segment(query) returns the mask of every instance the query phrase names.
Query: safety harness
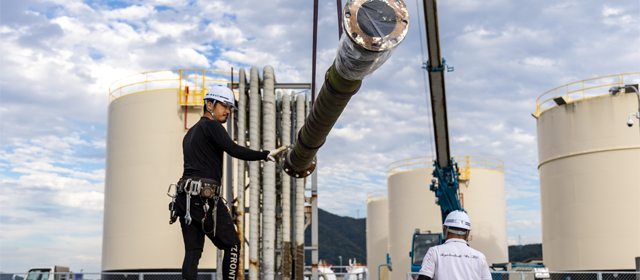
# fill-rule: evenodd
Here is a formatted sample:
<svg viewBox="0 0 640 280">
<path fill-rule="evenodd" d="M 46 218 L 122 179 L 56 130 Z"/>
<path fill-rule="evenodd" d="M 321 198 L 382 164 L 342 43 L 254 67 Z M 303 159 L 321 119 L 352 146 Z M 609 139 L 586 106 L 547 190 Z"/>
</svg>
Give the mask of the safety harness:
<svg viewBox="0 0 640 280">
<path fill-rule="evenodd" d="M 172 224 L 177 220 L 177 216 L 175 206 L 175 202 L 178 194 L 182 193 L 186 193 L 186 208 L 185 221 L 187 225 L 190 225 L 192 221 L 190 205 L 192 196 L 198 196 L 203 204 L 204 215 L 201 221 L 202 229 L 205 234 L 213 233 L 215 237 L 216 233 L 217 221 L 217 205 L 220 198 L 221 200 L 221 185 L 214 180 L 206 179 L 196 179 L 190 178 L 185 180 L 181 180 L 176 184 L 174 183 L 170 184 L 167 194 L 173 199 L 169 205 L 170 215 L 170 219 L 169 223 Z M 212 214 L 213 222 L 214 226 L 212 231 L 205 231 L 204 224 L 208 216 L 209 207 L 209 199 L 212 199 L 214 204 Z M 172 186 L 175 186 L 175 192 L 172 196 L 170 193 Z"/>
</svg>

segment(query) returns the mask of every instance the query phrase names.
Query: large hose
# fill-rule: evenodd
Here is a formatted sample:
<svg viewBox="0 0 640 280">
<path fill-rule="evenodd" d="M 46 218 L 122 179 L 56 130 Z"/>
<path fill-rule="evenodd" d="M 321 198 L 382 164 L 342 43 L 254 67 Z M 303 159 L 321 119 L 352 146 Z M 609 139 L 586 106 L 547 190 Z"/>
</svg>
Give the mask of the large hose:
<svg viewBox="0 0 640 280">
<path fill-rule="evenodd" d="M 282 213 L 283 251 L 283 257 L 282 280 L 291 280 L 291 235 L 290 237 L 291 227 L 291 178 L 285 176 L 284 170 L 281 177 L 282 179 Z M 291 145 L 291 96 L 287 93 L 285 93 L 282 98 L 282 115 L 281 119 L 282 135 L 282 145 Z"/>
<path fill-rule="evenodd" d="M 335 61 L 326 73 L 324 83 L 305 123 L 299 134 L 295 144 L 290 146 L 285 152 L 281 153 L 281 161 L 284 171 L 292 177 L 301 178 L 309 176 L 315 168 L 315 156 L 319 148 L 323 145 L 326 138 L 352 96 L 358 91 L 362 80 L 379 68 L 391 55 L 395 49 L 405 37 L 408 30 L 409 22 L 408 12 L 403 1 L 399 0 L 349 0 L 345 6 L 343 13 L 344 26 L 345 32 L 348 36 L 343 36 L 340 40 Z"/>
<path fill-rule="evenodd" d="M 295 228 L 295 274 L 294 279 L 302 279 L 304 267 L 304 238 L 305 218 L 304 214 L 305 188 L 305 179 L 299 178 L 295 180 L 295 222 L 294 220 Z M 302 94 L 297 95 L 295 100 L 296 104 L 296 124 L 295 131 L 297 132 L 301 130 L 303 125 L 305 122 L 305 95 Z"/>
<path fill-rule="evenodd" d="M 244 242 L 245 237 L 244 224 L 245 196 L 245 166 L 246 162 L 242 160 L 238 160 L 237 163 L 237 190 L 237 208 L 236 212 L 238 233 L 239 239 L 241 240 L 242 244 L 238 253 L 238 279 L 244 279 L 244 272 L 243 263 L 245 255 L 244 252 Z M 246 117 L 247 113 L 246 106 L 246 91 L 245 87 L 246 83 L 246 76 L 245 69 L 241 68 L 239 71 L 239 87 L 238 110 L 238 120 L 237 127 L 238 131 L 237 135 L 238 143 L 241 147 L 246 147 Z"/>
<path fill-rule="evenodd" d="M 262 243 L 263 275 L 262 279 L 267 280 L 274 280 L 275 266 L 275 245 L 276 231 L 275 227 L 276 221 L 276 176 L 275 178 L 276 167 L 275 162 L 269 161 L 265 161 L 263 168 L 263 234 Z M 274 69 L 268 65 L 263 70 L 264 92 L 262 106 L 263 104 L 263 150 L 269 151 L 276 149 L 276 101 L 274 87 L 275 82 Z"/>
<path fill-rule="evenodd" d="M 250 246 L 249 251 L 249 280 L 258 280 L 258 253 L 259 227 L 260 205 L 259 201 L 260 191 L 260 161 L 251 161 L 249 164 L 250 188 L 250 227 L 249 242 Z M 259 87 L 259 73 L 257 67 L 252 67 L 250 71 L 250 111 L 249 134 L 250 148 L 253 150 L 260 150 L 261 139 L 260 138 L 260 121 L 261 97 Z"/>
</svg>

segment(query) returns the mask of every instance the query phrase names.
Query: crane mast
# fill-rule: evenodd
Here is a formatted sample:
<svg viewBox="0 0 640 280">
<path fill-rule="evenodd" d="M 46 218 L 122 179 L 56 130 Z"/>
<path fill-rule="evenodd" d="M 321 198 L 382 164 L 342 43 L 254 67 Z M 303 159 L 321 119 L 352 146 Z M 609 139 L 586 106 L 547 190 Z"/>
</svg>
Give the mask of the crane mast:
<svg viewBox="0 0 640 280">
<path fill-rule="evenodd" d="M 444 75 L 447 68 L 446 63 L 441 54 L 436 0 L 424 0 L 423 3 L 425 19 L 426 34 L 428 54 L 428 60 L 425 64 L 425 69 L 428 73 L 434 135 L 436 154 L 436 159 L 434 163 L 433 179 L 429 189 L 435 192 L 436 196 L 436 203 L 440 205 L 442 218 L 442 222 L 451 211 L 458 210 L 463 210 L 458 198 L 459 176 L 457 164 L 451 156 L 450 151 L 448 128 L 448 122 L 446 102 L 446 91 Z"/>
<path fill-rule="evenodd" d="M 446 91 L 444 73 L 454 69 L 447 67 L 445 60 L 441 54 L 436 0 L 423 0 L 428 54 L 428 59 L 423 68 L 428 72 L 429 85 L 436 156 L 434 163 L 433 178 L 429 189 L 435 193 L 437 203 L 440 207 L 443 224 L 449 212 L 457 210 L 464 211 L 460 202 L 458 192 L 460 175 L 457 164 L 451 156 L 449 143 L 448 122 L 446 102 Z M 421 233 L 418 228 L 412 237 L 411 266 L 411 270 L 415 273 L 419 271 L 424 257 L 429 248 L 442 243 L 444 236 L 440 233 Z"/>
</svg>

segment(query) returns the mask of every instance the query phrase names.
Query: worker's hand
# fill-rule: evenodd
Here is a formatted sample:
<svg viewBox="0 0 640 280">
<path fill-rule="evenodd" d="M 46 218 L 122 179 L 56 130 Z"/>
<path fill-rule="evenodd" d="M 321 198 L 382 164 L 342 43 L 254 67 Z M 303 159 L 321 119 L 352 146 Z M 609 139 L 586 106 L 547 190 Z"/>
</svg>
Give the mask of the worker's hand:
<svg viewBox="0 0 640 280">
<path fill-rule="evenodd" d="M 284 145 L 275 150 L 271 150 L 267 158 L 268 161 L 276 161 L 275 159 L 277 156 L 279 154 L 288 148 L 286 147 L 288 146 Z"/>
</svg>

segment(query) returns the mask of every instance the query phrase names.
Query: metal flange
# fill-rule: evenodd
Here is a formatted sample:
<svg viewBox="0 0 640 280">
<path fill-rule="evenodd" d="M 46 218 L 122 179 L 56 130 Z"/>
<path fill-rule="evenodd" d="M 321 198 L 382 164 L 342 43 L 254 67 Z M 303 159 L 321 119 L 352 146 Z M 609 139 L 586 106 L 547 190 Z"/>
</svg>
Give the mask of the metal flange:
<svg viewBox="0 0 640 280">
<path fill-rule="evenodd" d="M 301 170 L 297 170 L 293 168 L 289 163 L 291 159 L 289 157 L 294 148 L 295 144 L 290 144 L 287 149 L 282 152 L 278 155 L 278 161 L 280 164 L 283 171 L 288 175 L 295 178 L 305 178 L 312 174 L 315 169 L 317 161 L 317 158 L 314 156 L 309 166 L 305 169 Z"/>
<path fill-rule="evenodd" d="M 355 43 L 368 50 L 373 51 L 384 51 L 392 48 L 402 42 L 408 32 L 409 22 L 409 14 L 405 4 L 402 0 L 349 0 L 345 6 L 343 17 L 344 27 L 347 34 Z"/>
</svg>

